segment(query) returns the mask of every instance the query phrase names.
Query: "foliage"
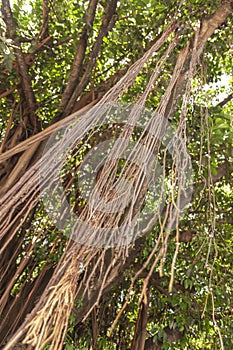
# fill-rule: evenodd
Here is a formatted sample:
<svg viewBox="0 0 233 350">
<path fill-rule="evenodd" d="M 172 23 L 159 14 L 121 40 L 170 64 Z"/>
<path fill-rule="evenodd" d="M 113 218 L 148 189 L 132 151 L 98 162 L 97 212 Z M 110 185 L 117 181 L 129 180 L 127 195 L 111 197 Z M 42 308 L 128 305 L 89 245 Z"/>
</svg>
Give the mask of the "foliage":
<svg viewBox="0 0 233 350">
<path fill-rule="evenodd" d="M 179 223 L 179 251 L 175 266 L 175 276 L 172 292 L 169 292 L 172 264 L 177 243 L 177 232 L 173 231 L 169 239 L 166 253 L 155 267 L 149 284 L 150 292 L 146 339 L 155 342 L 159 349 L 224 349 L 231 349 L 233 344 L 232 284 L 233 279 L 232 234 L 233 188 L 232 180 L 233 108 L 232 98 L 226 101 L 227 96 L 232 95 L 233 79 L 232 75 L 233 55 L 232 15 L 215 32 L 208 40 L 192 83 L 192 91 L 188 108 L 186 130 L 188 151 L 192 159 L 194 191 L 192 199 Z M 60 104 L 65 90 L 70 81 L 70 74 L 75 55 L 79 47 L 89 1 L 81 0 L 40 1 L 14 0 L 12 11 L 16 25 L 15 34 L 11 36 L 2 15 L 0 20 L 0 121 L 2 152 L 12 148 L 32 135 L 45 129 L 53 122 L 66 116 L 66 109 Z M 147 99 L 147 106 L 155 109 L 166 89 L 178 53 L 187 43 L 202 17 L 213 13 L 222 2 L 197 0 L 177 2 L 172 0 L 161 1 L 155 0 L 144 1 L 140 0 L 119 1 L 113 17 L 114 23 L 108 34 L 104 36 L 97 57 L 89 72 L 85 71 L 91 61 L 93 48 L 97 40 L 108 1 L 98 1 L 93 25 L 89 25 L 87 45 L 76 87 L 88 72 L 89 76 L 72 107 L 75 111 L 106 93 L 119 79 L 128 67 L 137 60 L 175 17 L 179 20 L 181 29 L 179 46 L 174 50 L 165 65 L 158 84 Z M 102 296 L 99 303 L 82 323 L 79 317 L 80 310 L 86 305 L 88 311 L 88 300 L 77 299 L 71 315 L 64 345 L 64 349 L 130 349 L 138 316 L 142 285 L 151 263 L 131 286 L 135 273 L 142 268 L 155 245 L 160 228 L 157 224 L 144 239 L 138 254 L 132 253 L 132 261 L 125 265 L 110 287 Z M 9 335 L 3 325 L 2 334 L 7 337 L 14 333 L 43 291 L 65 248 L 67 239 L 52 223 L 40 202 L 29 215 L 27 221 L 12 242 L 13 260 L 9 251 L 4 253 L 2 266 L 3 282 L 0 290 L 2 296 L 12 278 L 16 276 L 9 290 L 8 308 L 11 312 L 9 320 L 4 306 L 2 320 L 12 325 Z M 36 129 L 31 121 L 27 99 L 24 95 L 22 78 L 19 72 L 15 49 L 15 44 L 20 44 L 26 64 L 36 102 L 35 109 Z M 169 45 L 168 40 L 162 50 L 146 65 L 133 86 L 122 94 L 122 102 L 132 102 L 144 89 L 153 71 L 155 62 L 160 59 Z M 99 135 L 95 135 L 78 156 L 67 161 L 69 168 L 74 171 L 93 145 L 98 142 Z M 0 185 L 4 186 L 18 159 L 15 155 L 11 161 L 0 167 Z M 34 297 L 21 313 L 17 311 L 16 298 L 20 299 L 20 305 L 24 305 L 31 290 Z M 126 306 L 114 328 L 110 333 L 111 326 L 127 300 Z M 179 125 L 181 105 L 173 117 L 173 124 Z M 49 20 L 45 26 L 42 6 L 47 6 Z M 70 179 L 67 171 L 65 181 Z M 33 164 L 33 158 L 26 167 Z M 86 204 L 78 202 L 80 207 Z M 43 28 L 46 35 L 41 35 Z M 40 275 L 45 282 L 40 282 Z"/>
</svg>

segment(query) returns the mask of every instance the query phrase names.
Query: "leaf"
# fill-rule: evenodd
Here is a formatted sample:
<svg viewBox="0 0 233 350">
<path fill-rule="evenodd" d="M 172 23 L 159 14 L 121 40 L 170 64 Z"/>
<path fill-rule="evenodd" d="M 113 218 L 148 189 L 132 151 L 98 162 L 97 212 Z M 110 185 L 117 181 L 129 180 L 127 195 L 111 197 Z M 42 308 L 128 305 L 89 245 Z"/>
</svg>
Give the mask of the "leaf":
<svg viewBox="0 0 233 350">
<path fill-rule="evenodd" d="M 163 4 L 156 4 L 155 6 L 155 10 L 159 12 L 163 12 L 166 8 L 167 7 Z"/>
<path fill-rule="evenodd" d="M 10 71 L 12 70 L 12 66 L 13 62 L 15 59 L 15 55 L 12 53 L 5 55 L 5 62 L 7 70 Z"/>
<path fill-rule="evenodd" d="M 184 285 L 185 289 L 188 289 L 189 285 L 187 278 L 184 282 Z"/>
<path fill-rule="evenodd" d="M 75 349 L 73 345 L 71 344 L 66 344 L 66 350 L 74 350 Z"/>
<path fill-rule="evenodd" d="M 215 165 L 213 164 L 211 164 L 211 171 L 214 176 L 215 176 L 219 173 L 217 173 L 217 169 Z"/>
</svg>

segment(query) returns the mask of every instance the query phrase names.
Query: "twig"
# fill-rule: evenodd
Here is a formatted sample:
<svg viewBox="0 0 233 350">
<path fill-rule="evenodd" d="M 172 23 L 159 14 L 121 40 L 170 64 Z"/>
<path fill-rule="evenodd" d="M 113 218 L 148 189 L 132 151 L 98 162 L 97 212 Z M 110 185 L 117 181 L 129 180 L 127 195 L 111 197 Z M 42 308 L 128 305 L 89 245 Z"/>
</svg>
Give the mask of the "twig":
<svg viewBox="0 0 233 350">
<path fill-rule="evenodd" d="M 217 107 L 222 107 L 226 104 L 233 99 L 233 92 L 227 96 L 224 100 L 217 104 Z"/>
<path fill-rule="evenodd" d="M 12 93 L 12 91 L 13 93 L 16 88 L 16 86 L 14 86 L 14 87 L 8 90 L 7 90 L 0 94 L 0 99 L 6 97 Z"/>
</svg>

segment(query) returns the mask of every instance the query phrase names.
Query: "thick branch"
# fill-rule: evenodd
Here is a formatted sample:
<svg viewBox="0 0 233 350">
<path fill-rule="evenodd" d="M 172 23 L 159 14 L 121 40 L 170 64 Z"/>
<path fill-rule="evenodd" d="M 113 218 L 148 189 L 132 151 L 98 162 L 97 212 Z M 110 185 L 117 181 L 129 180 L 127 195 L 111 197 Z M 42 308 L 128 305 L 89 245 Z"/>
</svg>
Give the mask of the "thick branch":
<svg viewBox="0 0 233 350">
<path fill-rule="evenodd" d="M 13 18 L 11 9 L 9 0 L 2 0 L 2 5 L 1 10 L 6 26 L 7 32 L 7 36 L 12 39 L 15 39 L 16 33 L 16 28 L 15 23 Z"/>
<path fill-rule="evenodd" d="M 102 22 L 97 39 L 92 49 L 90 56 L 89 61 L 86 67 L 85 72 L 79 84 L 73 93 L 65 109 L 64 115 L 68 115 L 72 110 L 75 103 L 78 97 L 84 90 L 88 83 L 92 73 L 92 70 L 96 64 L 96 60 L 99 54 L 103 39 L 108 33 L 112 28 L 115 22 L 114 14 L 116 10 L 117 4 L 117 0 L 111 0 L 107 5 L 103 17 Z"/>
<path fill-rule="evenodd" d="M 25 61 L 24 56 L 21 50 L 20 46 L 19 45 L 16 49 L 15 47 L 15 52 L 17 60 L 18 70 L 22 84 L 23 92 L 26 100 L 29 106 L 29 116 L 30 114 L 32 125 L 33 123 L 35 127 L 35 118 L 36 104 L 36 100 L 32 86 L 30 77 L 28 73 L 28 68 Z"/>
<path fill-rule="evenodd" d="M 77 51 L 75 57 L 69 80 L 65 89 L 62 96 L 60 107 L 61 111 L 65 108 L 71 96 L 75 89 L 79 79 L 82 69 L 83 62 L 88 42 L 88 38 L 94 21 L 98 0 L 90 0 L 89 3 L 88 8 L 86 12 L 85 23 L 83 29 L 81 33 Z"/>
<path fill-rule="evenodd" d="M 42 40 L 48 37 L 49 35 L 48 25 L 49 21 L 49 1 L 47 0 L 43 0 L 42 8 L 43 14 L 43 20 L 42 25 L 39 36 Z"/>
<path fill-rule="evenodd" d="M 139 350 L 144 349 L 146 336 L 146 330 L 148 319 L 149 302 L 150 288 L 148 288 L 143 296 L 142 300 L 139 307 L 138 317 L 136 323 L 134 333 L 134 338 L 131 345 L 131 350 Z"/>
<path fill-rule="evenodd" d="M 181 75 L 173 89 L 173 92 L 169 101 L 167 105 L 166 112 L 166 116 L 167 118 L 171 117 L 174 113 L 176 107 L 182 95 L 182 92 L 186 84 L 188 77 L 187 73 L 190 69 L 190 65 L 192 61 L 193 55 L 197 55 L 195 59 L 197 61 L 201 54 L 208 39 L 212 36 L 214 32 L 221 24 L 225 22 L 229 15 L 232 14 L 233 10 L 232 2 L 228 1 L 224 1 L 219 7 L 213 15 L 205 17 L 201 20 L 201 24 L 199 33 L 196 32 L 197 38 L 192 38 L 189 42 L 190 48 L 184 66 L 184 68 Z M 196 50 L 193 50 L 193 44 L 197 39 L 197 45 Z M 178 56 L 177 60 L 179 60 L 180 55 L 183 55 L 183 49 Z"/>
<path fill-rule="evenodd" d="M 30 77 L 28 73 L 28 68 L 23 54 L 19 43 L 16 37 L 16 27 L 10 6 L 9 0 L 2 0 L 2 10 L 3 18 L 5 22 L 9 38 L 12 39 L 14 45 L 13 45 L 17 63 L 17 68 L 20 78 L 22 85 L 22 90 L 24 97 L 28 104 L 29 108 L 29 114 L 31 118 L 32 126 L 33 124 L 35 128 L 35 119 L 36 101 L 35 96 L 33 91 Z"/>
<path fill-rule="evenodd" d="M 224 23 L 230 14 L 232 14 L 233 10 L 233 2 L 231 1 L 225 1 L 220 4 L 220 5 L 214 14 L 211 15 L 203 18 L 201 22 L 201 26 L 199 44 L 199 55 L 201 52 L 206 42 L 212 35 L 216 29 Z"/>
</svg>

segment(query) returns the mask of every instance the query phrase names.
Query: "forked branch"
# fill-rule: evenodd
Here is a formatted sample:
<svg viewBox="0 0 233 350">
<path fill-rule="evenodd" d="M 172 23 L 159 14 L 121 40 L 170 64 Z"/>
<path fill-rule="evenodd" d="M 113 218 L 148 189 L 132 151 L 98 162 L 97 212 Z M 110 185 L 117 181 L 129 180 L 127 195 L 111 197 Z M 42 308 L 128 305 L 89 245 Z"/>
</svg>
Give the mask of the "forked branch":
<svg viewBox="0 0 233 350">
<path fill-rule="evenodd" d="M 88 6 L 85 17 L 85 21 L 80 37 L 76 54 L 74 60 L 68 83 L 63 93 L 60 106 L 61 110 L 65 108 L 71 96 L 74 91 L 79 79 L 82 69 L 84 59 L 89 37 L 93 24 L 95 16 L 98 0 L 90 0 Z"/>
<path fill-rule="evenodd" d="M 92 73 L 92 71 L 96 64 L 96 60 L 99 54 L 103 40 L 103 39 L 111 30 L 115 22 L 115 18 L 114 15 L 116 10 L 117 4 L 117 0 L 111 0 L 108 4 L 108 1 L 105 9 L 102 20 L 102 24 L 99 30 L 98 36 L 93 46 L 92 51 L 90 55 L 89 60 L 85 69 L 85 72 L 79 84 L 75 88 L 68 102 L 64 111 L 64 115 L 70 114 L 77 99 L 84 90 L 88 83 Z"/>
</svg>

